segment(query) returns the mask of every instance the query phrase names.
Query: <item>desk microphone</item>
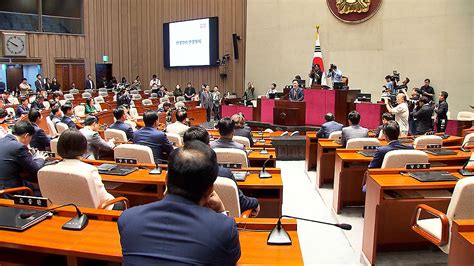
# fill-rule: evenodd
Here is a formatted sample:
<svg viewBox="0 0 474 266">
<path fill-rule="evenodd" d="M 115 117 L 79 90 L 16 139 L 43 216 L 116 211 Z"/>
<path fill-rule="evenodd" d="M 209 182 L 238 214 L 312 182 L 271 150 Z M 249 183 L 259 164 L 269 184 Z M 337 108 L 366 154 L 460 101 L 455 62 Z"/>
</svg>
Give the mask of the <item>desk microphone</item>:
<svg viewBox="0 0 474 266">
<path fill-rule="evenodd" d="M 352 226 L 349 224 L 341 223 L 343 224 L 336 224 L 320 221 L 297 217 L 287 215 L 283 215 L 281 216 L 280 216 L 276 225 L 269 235 L 267 241 L 267 245 L 291 245 L 292 243 L 291 238 L 285 229 L 282 227 L 281 222 L 281 218 L 285 217 L 287 218 L 291 218 L 299 220 L 307 221 L 321 224 L 330 225 L 338 227 L 344 230 L 351 230 Z"/>
<path fill-rule="evenodd" d="M 157 163 L 155 163 L 155 168 L 150 171 L 149 174 L 158 175 L 162 173 L 162 167 Z M 161 162 L 168 163 L 168 161 L 166 160 L 160 159 L 156 159 Z"/>
<path fill-rule="evenodd" d="M 460 150 L 464 152 L 471 152 L 469 151 L 471 150 L 464 147 L 468 146 L 468 144 L 470 144 L 474 143 L 474 141 L 468 141 L 466 142 L 461 146 Z"/>
<path fill-rule="evenodd" d="M 462 176 L 474 176 L 474 173 L 471 171 L 465 169 L 470 162 L 474 162 L 474 160 L 468 159 L 470 160 L 466 161 L 462 168 L 458 171 Z"/>
<path fill-rule="evenodd" d="M 62 229 L 80 231 L 86 227 L 88 223 L 88 218 L 86 214 L 83 214 L 75 204 L 69 203 L 71 204 L 65 204 L 51 209 L 38 211 L 29 213 L 24 213 L 20 214 L 20 218 L 23 219 L 27 219 L 33 215 L 46 211 L 51 211 L 68 206 L 72 206 L 76 208 L 77 215 L 70 220 L 62 226 Z"/>
<path fill-rule="evenodd" d="M 272 176 L 266 169 L 266 165 L 273 157 L 273 155 L 270 155 L 268 159 L 264 162 L 263 166 L 259 174 L 259 178 L 271 178 Z"/>
</svg>

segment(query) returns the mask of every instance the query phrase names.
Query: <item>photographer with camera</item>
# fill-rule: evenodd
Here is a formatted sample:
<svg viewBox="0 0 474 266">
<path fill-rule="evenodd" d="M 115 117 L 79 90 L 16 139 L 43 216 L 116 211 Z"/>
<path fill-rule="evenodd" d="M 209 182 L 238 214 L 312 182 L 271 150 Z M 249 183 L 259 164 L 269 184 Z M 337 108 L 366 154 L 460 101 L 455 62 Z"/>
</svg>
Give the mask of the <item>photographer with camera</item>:
<svg viewBox="0 0 474 266">
<path fill-rule="evenodd" d="M 336 83 L 342 83 L 342 71 L 338 69 L 336 65 L 332 64 L 330 64 L 330 67 L 328 71 L 327 77 L 331 78 L 332 83 L 333 85 Z"/>
<path fill-rule="evenodd" d="M 429 99 L 425 96 L 422 96 L 418 102 L 417 105 L 412 113 L 413 118 L 416 131 L 415 132 L 416 135 L 423 135 L 428 132 L 432 131 L 433 127 L 432 122 L 432 118 L 433 110 L 429 103 L 430 103 Z"/>
</svg>

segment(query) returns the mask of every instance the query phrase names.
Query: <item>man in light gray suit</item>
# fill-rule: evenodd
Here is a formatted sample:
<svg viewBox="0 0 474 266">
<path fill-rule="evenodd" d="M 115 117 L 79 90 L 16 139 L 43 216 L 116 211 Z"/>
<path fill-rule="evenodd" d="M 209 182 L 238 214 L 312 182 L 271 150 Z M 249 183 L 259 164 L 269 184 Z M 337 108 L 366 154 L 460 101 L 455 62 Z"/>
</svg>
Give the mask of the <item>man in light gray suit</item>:
<svg viewBox="0 0 474 266">
<path fill-rule="evenodd" d="M 84 128 L 80 129 L 80 132 L 86 137 L 87 141 L 87 153 L 82 157 L 89 159 L 99 159 L 99 152 L 107 153 L 111 153 L 115 145 L 115 139 L 110 139 L 108 142 L 101 138 L 98 132 L 100 127 L 97 118 L 94 116 L 88 116 L 84 121 Z"/>
<path fill-rule="evenodd" d="M 325 121 L 326 121 L 321 127 L 317 134 L 317 137 L 320 138 L 328 138 L 331 133 L 337 131 L 341 131 L 343 127 L 343 125 L 335 121 L 334 120 L 334 115 L 331 113 L 327 113 L 325 116 Z"/>
<path fill-rule="evenodd" d="M 361 138 L 368 137 L 368 129 L 364 128 L 359 125 L 361 119 L 360 114 L 356 111 L 351 111 L 348 115 L 348 119 L 350 126 L 346 127 L 345 126 L 342 130 L 341 143 L 343 147 L 346 147 L 347 141 L 350 139 L 357 138 Z"/>
<path fill-rule="evenodd" d="M 206 109 L 206 115 L 208 123 L 210 121 L 213 104 L 213 99 L 212 95 L 210 91 L 210 86 L 206 85 L 204 90 L 201 94 L 200 97 L 201 107 L 205 109 Z"/>
<path fill-rule="evenodd" d="M 235 128 L 235 122 L 228 117 L 221 119 L 216 126 L 218 127 L 219 133 L 221 137 L 218 139 L 210 143 L 211 148 L 233 148 L 237 149 L 246 150 L 245 149 L 244 145 L 233 141 L 233 139 Z"/>
</svg>

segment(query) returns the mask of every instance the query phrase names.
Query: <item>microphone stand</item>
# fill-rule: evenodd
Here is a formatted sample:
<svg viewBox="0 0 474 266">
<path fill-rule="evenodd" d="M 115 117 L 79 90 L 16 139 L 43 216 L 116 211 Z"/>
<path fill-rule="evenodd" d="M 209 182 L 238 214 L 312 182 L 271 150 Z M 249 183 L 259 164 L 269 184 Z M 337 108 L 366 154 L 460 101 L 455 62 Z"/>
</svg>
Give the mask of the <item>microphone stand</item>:
<svg viewBox="0 0 474 266">
<path fill-rule="evenodd" d="M 465 169 L 469 163 L 474 161 L 474 160 L 468 160 L 458 172 L 463 176 L 474 176 L 474 173 L 471 171 Z"/>
<path fill-rule="evenodd" d="M 466 152 L 471 152 L 469 151 L 471 150 L 464 147 L 468 146 L 468 144 L 470 144 L 474 143 L 474 141 L 468 141 L 462 145 L 460 149 L 461 151 Z"/>
<path fill-rule="evenodd" d="M 259 174 L 259 178 L 271 178 L 272 176 L 266 169 L 266 164 L 267 164 L 269 160 L 273 158 L 273 155 L 269 155 L 271 156 L 265 161 L 261 170 Z"/>
<path fill-rule="evenodd" d="M 45 211 L 50 212 L 54 210 L 68 206 L 72 206 L 76 208 L 77 215 L 70 220 L 62 226 L 62 229 L 69 230 L 80 231 L 84 229 L 87 226 L 88 222 L 88 218 L 86 214 L 83 214 L 75 204 L 69 203 L 71 204 L 65 204 L 51 209 L 34 212 L 26 214 L 21 214 L 20 217 L 22 219 L 27 219 L 32 216 L 36 214 L 41 213 Z"/>
<path fill-rule="evenodd" d="M 155 168 L 150 171 L 149 174 L 156 175 L 160 175 L 162 172 L 162 167 L 157 163 L 155 163 Z M 167 160 L 159 159 L 158 160 L 162 162 L 168 163 L 168 161 Z"/>
</svg>

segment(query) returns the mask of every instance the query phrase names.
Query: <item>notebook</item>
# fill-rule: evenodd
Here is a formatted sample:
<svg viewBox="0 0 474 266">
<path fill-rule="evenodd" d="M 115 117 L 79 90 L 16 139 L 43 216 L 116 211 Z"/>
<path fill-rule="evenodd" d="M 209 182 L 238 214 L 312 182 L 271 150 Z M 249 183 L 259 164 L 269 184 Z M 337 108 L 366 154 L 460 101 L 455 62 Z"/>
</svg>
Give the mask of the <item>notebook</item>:
<svg viewBox="0 0 474 266">
<path fill-rule="evenodd" d="M 410 176 L 417 180 L 421 182 L 428 182 L 449 181 L 457 181 L 457 178 L 451 174 L 445 171 L 433 171 L 429 172 L 410 172 L 409 175 Z"/>
<path fill-rule="evenodd" d="M 0 229 L 12 230 L 19 231 L 23 231 L 40 222 L 47 218 L 52 212 L 46 211 L 39 211 L 41 212 L 12 207 L 8 207 L 0 206 Z M 19 217 L 23 214 L 29 214 L 34 213 L 30 217 L 26 218 Z"/>
</svg>

